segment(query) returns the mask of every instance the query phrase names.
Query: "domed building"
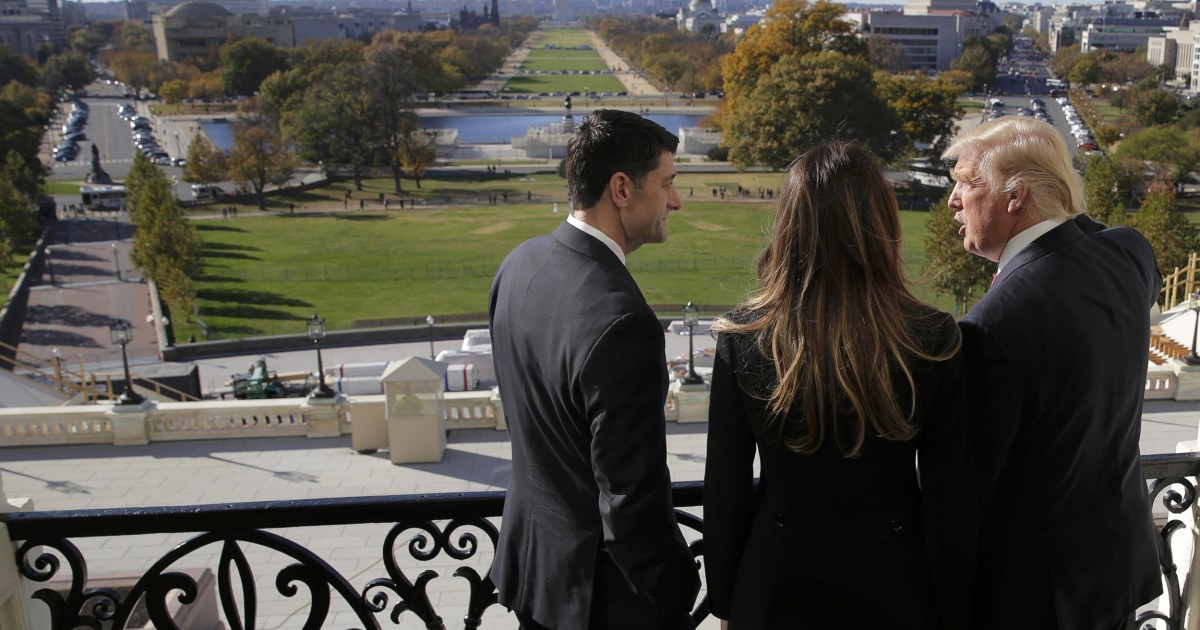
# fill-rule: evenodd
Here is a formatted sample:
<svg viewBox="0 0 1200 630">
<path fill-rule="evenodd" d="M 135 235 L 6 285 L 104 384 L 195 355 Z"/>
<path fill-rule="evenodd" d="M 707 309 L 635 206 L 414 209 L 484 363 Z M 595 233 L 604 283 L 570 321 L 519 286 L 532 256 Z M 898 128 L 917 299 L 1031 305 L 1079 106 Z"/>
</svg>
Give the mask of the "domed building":
<svg viewBox="0 0 1200 630">
<path fill-rule="evenodd" d="M 252 15 L 236 15 L 224 6 L 210 2 L 190 1 L 178 5 L 152 18 L 158 58 L 165 61 L 173 61 L 195 56 L 200 57 L 207 56 L 225 44 L 234 30 L 239 36 L 250 36 L 262 38 L 279 47 L 290 48 L 294 46 L 293 28 L 289 20 L 276 17 Z"/>
<path fill-rule="evenodd" d="M 698 33 L 708 30 L 715 35 L 720 33 L 720 27 L 723 19 L 714 6 L 711 0 L 691 0 L 687 7 L 681 7 L 677 15 L 677 22 L 680 28 L 691 32 Z"/>
</svg>

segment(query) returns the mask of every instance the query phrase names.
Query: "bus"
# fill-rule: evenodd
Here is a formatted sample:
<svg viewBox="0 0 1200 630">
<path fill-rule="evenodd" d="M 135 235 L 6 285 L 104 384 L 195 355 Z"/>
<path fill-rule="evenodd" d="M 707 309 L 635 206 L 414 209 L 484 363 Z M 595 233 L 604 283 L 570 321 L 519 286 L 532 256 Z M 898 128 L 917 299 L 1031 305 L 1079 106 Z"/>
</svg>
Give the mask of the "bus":
<svg viewBox="0 0 1200 630">
<path fill-rule="evenodd" d="M 118 212 L 125 209 L 126 194 L 124 186 L 116 185 L 95 185 L 91 186 L 81 186 L 80 190 L 83 208 L 88 211 L 95 212 L 111 211 Z"/>
</svg>

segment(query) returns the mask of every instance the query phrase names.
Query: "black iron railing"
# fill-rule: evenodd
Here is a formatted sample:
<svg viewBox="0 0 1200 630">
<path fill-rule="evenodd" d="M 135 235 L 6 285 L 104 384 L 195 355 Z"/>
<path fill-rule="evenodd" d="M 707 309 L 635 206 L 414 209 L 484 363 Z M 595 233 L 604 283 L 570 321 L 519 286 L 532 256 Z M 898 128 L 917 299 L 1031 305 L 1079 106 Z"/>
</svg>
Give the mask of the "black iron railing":
<svg viewBox="0 0 1200 630">
<path fill-rule="evenodd" d="M 495 587 L 485 572 L 465 563 L 479 555 L 482 541 L 494 547 L 499 532 L 492 521 L 501 516 L 504 492 L 487 492 L 120 509 L 0 514 L 17 546 L 17 564 L 22 576 L 39 583 L 68 582 L 56 588 L 43 587 L 32 595 L 49 608 L 52 630 L 83 628 L 123 629 L 139 606 L 157 629 L 176 628 L 168 604 L 171 597 L 185 606 L 196 599 L 200 588 L 195 577 L 178 569 L 180 561 L 204 547 L 219 545 L 216 575 L 218 602 L 227 625 L 235 629 L 255 627 L 257 586 L 247 549 L 263 548 L 289 559 L 273 577 L 276 590 L 285 597 L 297 596 L 304 586 L 309 599 L 302 608 L 304 619 L 287 627 L 314 629 L 325 627 L 335 596 L 353 613 L 359 628 L 381 628 L 380 614 L 395 625 L 404 611 L 416 615 L 427 629 L 445 629 L 448 622 L 439 614 L 426 587 L 437 574 L 427 569 L 412 577 L 396 558 L 405 553 L 417 564 L 445 556 L 461 564 L 452 574 L 469 582 L 469 598 L 461 627 L 480 628 L 484 612 L 497 602 Z M 1167 590 L 1167 612 L 1145 611 L 1131 627 L 1139 630 L 1182 629 L 1185 597 L 1178 569 L 1191 565 L 1191 557 L 1177 560 L 1172 554 L 1171 537 L 1188 530 L 1185 522 L 1176 516 L 1188 513 L 1196 497 L 1195 477 L 1200 470 L 1200 454 L 1148 455 L 1141 461 L 1153 502 L 1164 505 L 1168 516 L 1160 531 L 1160 561 Z M 360 589 L 324 559 L 270 529 L 390 523 L 382 548 L 383 575 L 367 580 Z M 72 540 L 85 538 L 203 532 L 174 547 L 143 573 L 129 589 L 89 586 L 88 562 Z M 703 486 L 700 482 L 675 483 L 674 500 L 678 509 L 701 506 Z M 679 524 L 698 534 L 702 529 L 701 518 L 680 509 Z M 707 600 L 701 601 L 692 616 L 698 622 L 708 617 Z M 702 544 L 693 541 L 692 552 L 702 558 Z"/>
</svg>

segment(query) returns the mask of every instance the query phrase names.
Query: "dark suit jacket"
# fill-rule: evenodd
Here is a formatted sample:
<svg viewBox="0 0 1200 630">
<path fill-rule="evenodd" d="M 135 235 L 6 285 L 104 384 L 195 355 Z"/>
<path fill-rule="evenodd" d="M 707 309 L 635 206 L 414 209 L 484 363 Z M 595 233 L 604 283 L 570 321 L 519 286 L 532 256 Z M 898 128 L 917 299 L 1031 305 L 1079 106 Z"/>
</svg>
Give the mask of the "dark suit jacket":
<svg viewBox="0 0 1200 630">
<path fill-rule="evenodd" d="M 1109 627 L 1161 592 L 1156 541 L 1139 455 L 1140 421 L 1147 362 L 1150 309 L 1162 286 L 1151 248 L 1140 234 L 1128 228 L 1106 229 L 1083 217 L 1065 223 L 1040 237 L 1008 263 L 984 298 L 961 320 L 968 371 L 970 403 L 984 507 L 978 616 L 980 627 L 1085 630 Z"/>
<path fill-rule="evenodd" d="M 920 428 L 916 439 L 897 443 L 869 433 L 859 457 L 845 458 L 829 436 L 817 452 L 802 456 L 759 434 L 769 414 L 764 402 L 777 381 L 775 370 L 749 335 L 721 333 L 712 376 L 704 505 L 706 579 L 712 611 L 736 629 L 863 627 L 915 630 L 964 629 L 970 614 L 970 580 L 974 573 L 975 523 L 973 469 L 965 408 L 966 387 L 961 353 L 944 362 L 911 361 L 916 390 L 915 419 Z M 951 316 L 930 309 L 914 321 L 914 330 L 929 353 L 940 353 L 953 346 L 958 334 Z M 753 462 L 756 447 L 761 458 L 761 480 L 757 496 L 752 490 Z M 900 407 L 907 409 L 912 398 L 905 394 Z M 903 379 L 896 370 L 897 392 Z M 914 461 L 919 453 L 919 473 Z"/>
<path fill-rule="evenodd" d="M 664 411 L 667 383 L 663 329 L 626 268 L 606 245 L 565 222 L 554 233 L 523 243 L 503 261 L 491 290 L 490 313 L 494 361 L 512 444 L 512 472 L 491 579 L 498 585 L 500 603 L 547 627 L 566 630 L 586 628 L 591 604 L 595 562 L 602 544 L 636 590 L 661 611 L 690 611 L 699 587 L 697 568 L 674 517 L 666 458 Z"/>
</svg>

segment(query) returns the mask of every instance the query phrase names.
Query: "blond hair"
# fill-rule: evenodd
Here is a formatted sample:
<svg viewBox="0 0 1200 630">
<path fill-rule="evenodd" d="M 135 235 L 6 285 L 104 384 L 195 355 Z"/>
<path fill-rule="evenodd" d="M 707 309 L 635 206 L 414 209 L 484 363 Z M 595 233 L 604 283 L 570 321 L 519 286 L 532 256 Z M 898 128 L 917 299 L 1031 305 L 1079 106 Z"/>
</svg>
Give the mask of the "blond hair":
<svg viewBox="0 0 1200 630">
<path fill-rule="evenodd" d="M 1026 117 L 1003 117 L 982 125 L 958 137 L 943 153 L 943 159 L 952 163 L 964 158 L 974 159 L 977 173 L 993 192 L 1014 192 L 1023 185 L 1028 188 L 1031 207 L 1045 219 L 1068 218 L 1087 212 L 1081 177 L 1074 169 L 1071 158 L 1061 134 L 1049 123 Z"/>
</svg>

